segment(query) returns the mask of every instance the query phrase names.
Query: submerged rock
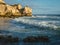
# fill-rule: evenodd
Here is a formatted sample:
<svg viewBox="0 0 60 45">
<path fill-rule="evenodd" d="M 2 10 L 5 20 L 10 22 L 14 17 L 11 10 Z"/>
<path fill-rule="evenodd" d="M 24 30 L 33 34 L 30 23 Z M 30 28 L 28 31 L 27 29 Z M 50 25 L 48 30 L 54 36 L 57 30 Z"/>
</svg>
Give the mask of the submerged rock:
<svg viewBox="0 0 60 45">
<path fill-rule="evenodd" d="M 0 16 L 5 17 L 14 17 L 27 16 L 32 16 L 32 9 L 30 7 L 26 6 L 23 8 L 22 7 L 20 4 L 9 5 L 7 4 L 2 0 L 0 0 Z M 22 9 L 23 9 L 23 10 L 22 11 Z"/>
<path fill-rule="evenodd" d="M 12 36 L 8 36 L 6 39 L 6 42 L 18 42 L 19 40 L 19 38 L 18 37 L 14 38 Z"/>
<path fill-rule="evenodd" d="M 32 36 L 28 37 L 22 40 L 25 42 L 49 42 L 50 41 L 48 37 L 46 36 L 39 36 L 37 37 Z"/>
<path fill-rule="evenodd" d="M 19 42 L 21 40 L 17 37 L 8 36 L 0 35 L 0 41 L 1 41 L 9 43 Z"/>
</svg>

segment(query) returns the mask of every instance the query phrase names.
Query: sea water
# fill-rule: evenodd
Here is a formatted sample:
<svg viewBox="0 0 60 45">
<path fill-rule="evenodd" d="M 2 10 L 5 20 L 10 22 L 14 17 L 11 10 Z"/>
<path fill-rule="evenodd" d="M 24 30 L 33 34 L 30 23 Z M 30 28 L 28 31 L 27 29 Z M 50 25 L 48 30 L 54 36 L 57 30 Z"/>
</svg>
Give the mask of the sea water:
<svg viewBox="0 0 60 45">
<path fill-rule="evenodd" d="M 23 39 L 29 36 L 48 36 L 50 40 L 51 41 L 47 43 L 45 42 L 41 42 L 29 43 L 25 43 L 22 41 L 21 41 L 17 43 L 9 43 L 5 45 L 60 45 L 60 15 L 56 14 L 55 15 L 51 14 L 45 14 L 47 15 L 43 14 L 42 15 L 40 14 L 36 14 L 31 17 L 23 17 L 15 18 L 9 21 L 10 25 L 11 24 L 9 28 L 8 29 L 8 30 L 1 31 L 4 32 L 1 34 L 5 33 L 3 34 L 10 34 L 14 37 L 18 37 Z"/>
</svg>

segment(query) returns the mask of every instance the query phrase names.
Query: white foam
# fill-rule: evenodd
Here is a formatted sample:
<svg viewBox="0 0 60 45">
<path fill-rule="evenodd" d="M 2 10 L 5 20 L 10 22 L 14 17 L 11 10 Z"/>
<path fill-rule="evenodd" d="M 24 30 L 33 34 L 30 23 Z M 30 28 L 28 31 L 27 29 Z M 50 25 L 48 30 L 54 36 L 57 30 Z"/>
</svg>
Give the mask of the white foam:
<svg viewBox="0 0 60 45">
<path fill-rule="evenodd" d="M 60 17 L 56 16 L 31 16 L 34 18 L 49 18 L 56 19 L 60 19 Z"/>
<path fill-rule="evenodd" d="M 40 26 L 41 28 L 41 26 L 53 28 L 55 29 L 59 27 L 55 25 L 55 23 L 59 23 L 60 21 L 43 21 L 31 20 L 29 19 L 30 17 L 28 19 L 24 19 L 28 17 L 20 17 L 22 18 L 17 18 L 13 19 L 14 21 L 21 22 L 27 24 L 38 26 Z"/>
</svg>

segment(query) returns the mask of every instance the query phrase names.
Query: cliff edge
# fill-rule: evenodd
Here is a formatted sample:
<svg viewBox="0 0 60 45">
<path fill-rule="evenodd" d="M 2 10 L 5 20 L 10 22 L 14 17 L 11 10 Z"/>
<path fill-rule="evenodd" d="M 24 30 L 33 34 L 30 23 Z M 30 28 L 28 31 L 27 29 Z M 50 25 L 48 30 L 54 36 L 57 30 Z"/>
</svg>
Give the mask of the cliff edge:
<svg viewBox="0 0 60 45">
<path fill-rule="evenodd" d="M 30 7 L 26 6 L 24 8 L 19 4 L 10 5 L 6 4 L 3 0 L 0 0 L 0 18 L 1 16 L 4 17 L 14 17 L 27 16 L 32 16 L 32 9 Z"/>
</svg>

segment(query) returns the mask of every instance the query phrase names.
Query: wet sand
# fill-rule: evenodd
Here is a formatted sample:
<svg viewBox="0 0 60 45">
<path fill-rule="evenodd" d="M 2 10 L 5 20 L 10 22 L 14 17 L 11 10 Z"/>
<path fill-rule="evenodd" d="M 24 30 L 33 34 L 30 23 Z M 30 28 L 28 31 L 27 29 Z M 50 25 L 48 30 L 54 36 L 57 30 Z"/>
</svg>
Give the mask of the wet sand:
<svg viewBox="0 0 60 45">
<path fill-rule="evenodd" d="M 11 24 L 9 22 L 12 18 L 5 17 L 4 19 L 4 17 L 0 17 L 0 30 L 8 30 L 8 28 L 9 28 Z"/>
</svg>

